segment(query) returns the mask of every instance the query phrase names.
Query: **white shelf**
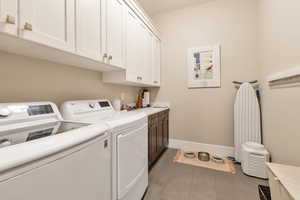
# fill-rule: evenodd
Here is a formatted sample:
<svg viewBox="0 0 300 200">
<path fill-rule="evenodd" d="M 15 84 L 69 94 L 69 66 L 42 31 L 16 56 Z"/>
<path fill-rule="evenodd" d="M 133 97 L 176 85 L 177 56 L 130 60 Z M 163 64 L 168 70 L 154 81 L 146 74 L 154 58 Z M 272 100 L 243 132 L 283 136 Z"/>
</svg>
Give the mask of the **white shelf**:
<svg viewBox="0 0 300 200">
<path fill-rule="evenodd" d="M 300 76 L 300 67 L 294 67 L 296 68 L 292 68 L 287 70 L 286 71 L 277 73 L 273 75 L 268 76 L 267 80 L 269 83 L 281 80 L 292 78 L 298 76 Z"/>
</svg>

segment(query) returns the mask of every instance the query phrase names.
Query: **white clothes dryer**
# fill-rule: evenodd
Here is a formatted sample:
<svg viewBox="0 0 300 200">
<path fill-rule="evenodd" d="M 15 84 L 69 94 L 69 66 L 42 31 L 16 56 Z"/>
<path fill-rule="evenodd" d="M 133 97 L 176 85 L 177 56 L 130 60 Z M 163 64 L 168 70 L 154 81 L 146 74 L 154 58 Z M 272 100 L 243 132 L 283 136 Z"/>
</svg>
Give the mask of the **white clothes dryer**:
<svg viewBox="0 0 300 200">
<path fill-rule="evenodd" d="M 115 111 L 109 100 L 88 100 L 86 101 L 74 101 L 66 102 L 62 105 L 61 110 L 64 119 L 81 122 L 99 124 L 103 123 L 109 125 L 112 138 L 112 194 L 113 200 L 141 200 L 148 186 L 148 120 L 145 113 L 127 112 L 123 112 Z"/>
</svg>

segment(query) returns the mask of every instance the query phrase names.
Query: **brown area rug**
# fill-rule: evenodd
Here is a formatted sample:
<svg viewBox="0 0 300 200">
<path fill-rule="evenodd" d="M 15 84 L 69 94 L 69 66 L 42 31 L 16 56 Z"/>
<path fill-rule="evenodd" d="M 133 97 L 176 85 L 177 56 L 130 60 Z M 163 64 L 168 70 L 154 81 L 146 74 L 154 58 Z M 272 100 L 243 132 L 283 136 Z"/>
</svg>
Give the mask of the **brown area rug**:
<svg viewBox="0 0 300 200">
<path fill-rule="evenodd" d="M 203 161 L 200 161 L 197 156 L 195 158 L 186 158 L 184 155 L 185 152 L 182 150 L 177 150 L 176 156 L 174 158 L 174 162 L 183 164 L 195 166 L 200 167 L 207 168 L 219 171 L 235 174 L 236 172 L 234 165 L 232 161 L 226 158 L 224 158 L 225 163 L 215 163 L 215 162 L 211 160 L 207 162 Z M 197 155 L 197 153 L 195 154 Z"/>
</svg>

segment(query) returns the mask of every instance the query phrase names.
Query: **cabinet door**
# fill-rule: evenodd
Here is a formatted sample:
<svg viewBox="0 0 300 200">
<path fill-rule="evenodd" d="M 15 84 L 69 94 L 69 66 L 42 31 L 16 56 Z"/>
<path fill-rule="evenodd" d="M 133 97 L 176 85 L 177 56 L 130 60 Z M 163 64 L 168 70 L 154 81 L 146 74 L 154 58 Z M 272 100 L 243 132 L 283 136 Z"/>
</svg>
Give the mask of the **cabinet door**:
<svg viewBox="0 0 300 200">
<path fill-rule="evenodd" d="M 132 11 L 128 8 L 126 11 L 126 51 L 125 55 L 126 65 L 126 77 L 127 81 L 136 82 L 139 80 L 138 73 L 137 74 L 138 66 L 138 57 L 139 55 L 137 39 L 138 35 L 138 21 L 137 17 L 133 11 Z"/>
<path fill-rule="evenodd" d="M 169 116 L 168 112 L 165 112 L 163 119 L 163 144 L 164 148 L 167 148 L 169 144 Z"/>
<path fill-rule="evenodd" d="M 152 59 L 151 61 L 152 55 L 152 50 L 151 35 L 146 26 L 142 21 L 139 21 L 138 34 L 137 38 L 138 48 L 138 66 L 137 71 L 139 78 L 139 82 L 146 84 L 152 83 L 151 82 L 150 78 L 151 80 L 152 75 L 151 71 Z"/>
<path fill-rule="evenodd" d="M 17 0 L 0 0 L 0 32 L 1 32 L 17 36 L 18 24 L 18 4 Z"/>
<path fill-rule="evenodd" d="M 269 185 L 270 187 L 272 200 L 282 200 L 281 198 L 280 183 L 277 177 L 272 173 L 270 169 L 268 169 L 269 181 Z"/>
<path fill-rule="evenodd" d="M 75 51 L 75 25 L 74 27 L 75 19 L 75 0 L 19 0 L 20 4 L 20 37 L 29 40 L 49 46 L 66 51 Z"/>
<path fill-rule="evenodd" d="M 145 42 L 145 47 L 144 54 L 145 52 L 144 59 L 145 64 L 144 62 L 143 76 L 142 74 L 143 79 L 143 83 L 148 84 L 152 84 L 152 79 L 153 79 L 152 75 L 153 65 L 153 41 L 153 36 L 152 32 L 145 28 L 144 32 Z"/>
<path fill-rule="evenodd" d="M 164 132 L 163 127 L 163 122 L 161 117 L 159 117 L 158 127 L 157 140 L 157 154 L 159 155 L 164 149 L 163 130 Z"/>
<path fill-rule="evenodd" d="M 153 163 L 155 159 L 156 149 L 156 138 L 157 130 L 157 126 L 153 125 L 150 125 L 149 128 L 148 145 L 148 155 L 149 163 L 148 161 L 149 166 Z"/>
<path fill-rule="evenodd" d="M 155 162 L 159 155 L 158 138 L 158 133 L 159 129 L 158 124 L 158 115 L 156 114 L 149 116 L 149 134 L 148 138 L 149 146 L 149 166 L 150 166 Z"/>
<path fill-rule="evenodd" d="M 153 43 L 153 68 L 152 66 L 153 72 L 153 84 L 159 86 L 160 86 L 160 79 L 161 73 L 160 75 L 161 67 L 161 43 L 159 39 L 155 37 L 154 36 Z"/>
<path fill-rule="evenodd" d="M 108 60 L 109 64 L 119 67 L 123 67 L 124 53 L 124 12 L 125 8 L 124 3 L 122 0 L 107 0 L 106 3 L 106 37 L 107 41 L 106 45 L 107 45 Z"/>
<path fill-rule="evenodd" d="M 101 5 L 102 0 L 76 0 L 76 49 L 78 54 L 97 60 L 103 60 L 102 53 L 101 31 L 102 30 L 101 23 L 101 18 L 102 14 Z"/>
<path fill-rule="evenodd" d="M 138 45 L 137 52 L 138 50 L 138 56 L 136 57 L 138 66 L 137 69 L 138 80 L 139 82 L 143 82 L 143 77 L 145 73 L 145 53 L 146 45 L 145 34 L 145 30 L 146 30 L 144 25 L 142 21 L 138 20 L 138 22 L 136 42 Z"/>
</svg>

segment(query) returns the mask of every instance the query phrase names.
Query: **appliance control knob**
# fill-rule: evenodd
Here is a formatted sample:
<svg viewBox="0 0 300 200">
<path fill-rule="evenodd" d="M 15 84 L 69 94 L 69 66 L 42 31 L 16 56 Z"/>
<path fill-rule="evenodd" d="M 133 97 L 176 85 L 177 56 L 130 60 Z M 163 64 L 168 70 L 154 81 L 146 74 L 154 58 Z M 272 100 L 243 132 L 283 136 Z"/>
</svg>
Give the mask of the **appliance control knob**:
<svg viewBox="0 0 300 200">
<path fill-rule="evenodd" d="M 9 117 L 12 113 L 8 108 L 4 107 L 0 107 L 0 118 L 5 118 Z"/>
<path fill-rule="evenodd" d="M 0 140 L 0 148 L 9 146 L 13 143 L 11 141 L 7 139 L 2 139 L 4 140 Z"/>
<path fill-rule="evenodd" d="M 94 103 L 90 103 L 89 106 L 90 108 L 94 109 L 96 105 Z"/>
</svg>

